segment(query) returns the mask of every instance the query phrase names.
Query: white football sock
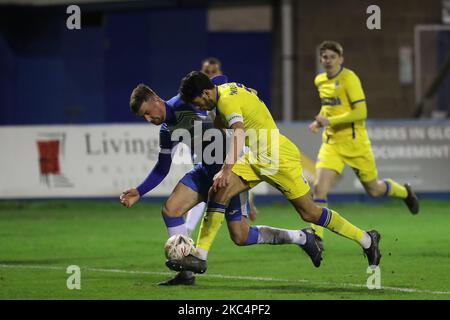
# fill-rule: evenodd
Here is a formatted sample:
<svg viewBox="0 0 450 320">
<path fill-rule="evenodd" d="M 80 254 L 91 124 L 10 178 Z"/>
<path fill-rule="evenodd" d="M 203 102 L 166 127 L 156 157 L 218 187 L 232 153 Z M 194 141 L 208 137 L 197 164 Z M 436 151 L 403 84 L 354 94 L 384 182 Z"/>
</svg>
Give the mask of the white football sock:
<svg viewBox="0 0 450 320">
<path fill-rule="evenodd" d="M 186 224 L 182 224 L 175 227 L 167 227 L 167 231 L 168 231 L 169 238 L 174 235 L 179 234 L 180 234 L 188 236 L 187 227 L 186 229 Z"/>
<path fill-rule="evenodd" d="M 190 210 L 188 211 L 186 219 L 186 224 L 188 235 L 191 236 L 192 232 L 195 230 L 198 223 L 203 216 L 204 211 L 206 206 L 206 202 L 200 202 L 194 207 Z"/>
<path fill-rule="evenodd" d="M 196 250 L 194 254 L 192 254 L 199 258 L 203 260 L 207 260 L 208 253 L 209 252 L 201 248 L 196 248 Z"/>
<path fill-rule="evenodd" d="M 258 244 L 297 244 L 302 245 L 306 243 L 306 235 L 303 231 L 299 230 L 291 230 L 275 228 L 267 226 L 257 226 L 259 233 L 258 240 Z"/>
<path fill-rule="evenodd" d="M 371 245 L 372 240 L 370 236 L 367 232 L 365 232 L 363 237 L 360 242 L 361 245 L 364 249 L 368 249 Z"/>
</svg>

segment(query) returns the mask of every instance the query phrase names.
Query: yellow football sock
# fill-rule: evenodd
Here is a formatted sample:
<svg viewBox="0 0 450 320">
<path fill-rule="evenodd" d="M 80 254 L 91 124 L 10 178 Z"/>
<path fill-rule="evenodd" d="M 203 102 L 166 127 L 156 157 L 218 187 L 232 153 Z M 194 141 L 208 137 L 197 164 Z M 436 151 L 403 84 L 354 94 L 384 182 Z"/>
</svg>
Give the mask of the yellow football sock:
<svg viewBox="0 0 450 320">
<path fill-rule="evenodd" d="M 398 183 L 391 179 L 387 179 L 383 181 L 386 183 L 387 189 L 387 193 L 386 191 L 387 196 L 400 198 L 404 199 L 406 198 L 408 193 L 406 189 L 403 185 L 398 184 Z"/>
<path fill-rule="evenodd" d="M 310 227 L 314 230 L 316 235 L 320 237 L 322 240 L 324 236 L 324 228 L 321 226 L 319 226 L 315 224 L 311 223 Z"/>
<path fill-rule="evenodd" d="M 208 208 L 204 218 L 203 219 L 201 224 L 197 241 L 197 247 L 207 252 L 209 251 L 216 236 L 221 226 L 224 219 L 224 210 L 215 208 Z"/>
<path fill-rule="evenodd" d="M 311 228 L 315 231 L 316 235 L 323 239 L 324 235 L 324 228 L 321 226 L 311 223 Z M 327 200 L 323 199 L 314 199 L 314 201 L 318 206 L 323 207 L 327 207 L 328 203 L 327 204 Z"/>
<path fill-rule="evenodd" d="M 335 211 L 329 209 L 323 208 L 325 209 L 322 214 L 320 221 L 323 226 L 332 231 L 340 235 L 355 241 L 361 244 L 362 239 L 364 238 L 365 232 L 352 224 L 340 215 Z"/>
</svg>

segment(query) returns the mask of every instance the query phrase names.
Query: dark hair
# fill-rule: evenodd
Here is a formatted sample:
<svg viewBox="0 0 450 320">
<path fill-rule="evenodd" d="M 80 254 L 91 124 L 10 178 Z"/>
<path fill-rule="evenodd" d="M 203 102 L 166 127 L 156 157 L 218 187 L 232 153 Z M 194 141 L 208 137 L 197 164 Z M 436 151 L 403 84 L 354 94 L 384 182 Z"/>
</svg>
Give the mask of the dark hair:
<svg viewBox="0 0 450 320">
<path fill-rule="evenodd" d="M 209 58 L 205 58 L 202 62 L 202 66 L 204 63 L 215 64 L 213 65 L 218 65 L 219 69 L 221 68 L 221 62 L 218 58 L 212 57 L 207 57 Z"/>
<path fill-rule="evenodd" d="M 186 102 L 192 103 L 195 98 L 201 96 L 204 90 L 211 89 L 215 88 L 213 82 L 209 79 L 207 75 L 199 71 L 192 71 L 183 78 L 180 85 L 179 92 L 182 99 Z"/>
<path fill-rule="evenodd" d="M 342 56 L 344 51 L 342 45 L 335 41 L 325 41 L 320 44 L 319 48 L 320 56 L 326 50 L 330 50 L 335 52 L 340 56 Z"/>
<path fill-rule="evenodd" d="M 140 108 L 142 104 L 150 98 L 156 96 L 156 93 L 151 89 L 147 86 L 141 83 L 133 90 L 131 95 L 129 105 L 130 103 L 130 108 L 133 113 L 138 114 Z"/>
</svg>

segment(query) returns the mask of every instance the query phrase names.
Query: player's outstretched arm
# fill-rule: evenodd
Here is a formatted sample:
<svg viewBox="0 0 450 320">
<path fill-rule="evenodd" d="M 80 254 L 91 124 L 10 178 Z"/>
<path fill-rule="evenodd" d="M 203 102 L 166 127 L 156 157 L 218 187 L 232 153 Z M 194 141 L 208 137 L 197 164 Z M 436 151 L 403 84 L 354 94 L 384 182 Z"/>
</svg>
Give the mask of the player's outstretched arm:
<svg viewBox="0 0 450 320">
<path fill-rule="evenodd" d="M 133 188 L 123 191 L 120 197 L 120 201 L 125 207 L 129 208 L 137 202 L 139 201 L 140 197 L 138 190 L 136 188 Z"/>
<path fill-rule="evenodd" d="M 350 123 L 361 120 L 365 120 L 367 117 L 367 110 L 365 102 L 361 101 L 351 111 L 344 113 L 340 115 L 329 117 L 327 118 L 320 115 L 316 117 L 316 121 L 318 121 L 322 126 L 342 124 L 346 123 Z"/>
<path fill-rule="evenodd" d="M 165 153 L 159 152 L 158 160 L 155 166 L 141 184 L 136 188 L 132 188 L 125 191 L 121 194 L 120 199 L 121 203 L 128 208 L 135 204 L 141 197 L 153 189 L 160 184 L 169 173 L 172 161 L 171 152 Z"/>
</svg>

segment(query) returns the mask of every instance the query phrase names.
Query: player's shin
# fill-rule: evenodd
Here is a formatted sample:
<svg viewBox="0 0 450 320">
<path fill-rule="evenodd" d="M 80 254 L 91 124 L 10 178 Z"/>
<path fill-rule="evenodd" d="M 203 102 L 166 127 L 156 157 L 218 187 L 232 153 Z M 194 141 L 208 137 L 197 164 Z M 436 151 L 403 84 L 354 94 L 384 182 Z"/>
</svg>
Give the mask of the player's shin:
<svg viewBox="0 0 450 320">
<path fill-rule="evenodd" d="M 337 212 L 327 208 L 322 208 L 322 212 L 318 224 L 340 235 L 355 241 L 359 243 L 363 248 L 369 248 L 371 243 L 371 239 L 369 235 L 364 231 L 355 226 L 341 216 Z"/>
<path fill-rule="evenodd" d="M 163 218 L 166 225 L 169 237 L 170 237 L 176 234 L 180 234 L 188 236 L 188 234 L 184 218 L 183 216 L 176 217 L 172 217 L 166 216 L 163 215 Z"/>
<path fill-rule="evenodd" d="M 306 236 L 304 232 L 300 230 L 290 230 L 275 228 L 267 226 L 250 226 L 247 239 L 245 245 L 260 244 L 269 244 L 273 245 L 284 244 L 297 244 L 302 245 L 306 243 Z"/>
<path fill-rule="evenodd" d="M 206 261 L 208 253 L 217 234 L 223 222 L 225 214 L 226 205 L 221 204 L 213 202 L 208 202 L 208 205 L 206 213 L 202 221 L 199 232 L 197 243 L 197 249 L 196 256 Z"/>
<path fill-rule="evenodd" d="M 311 228 L 315 231 L 316 235 L 323 239 L 324 235 L 324 228 L 321 226 L 311 223 Z M 313 201 L 320 207 L 326 207 L 328 206 L 327 199 L 317 199 L 317 198 Z"/>
<path fill-rule="evenodd" d="M 383 181 L 386 185 L 386 191 L 385 196 L 392 197 L 394 197 L 404 199 L 407 197 L 408 193 L 405 187 L 399 184 L 393 180 L 391 179 L 387 179 Z"/>
<path fill-rule="evenodd" d="M 200 202 L 194 207 L 190 210 L 189 210 L 187 214 L 186 221 L 187 231 L 190 237 L 195 228 L 202 217 L 206 206 L 206 202 Z"/>
</svg>

